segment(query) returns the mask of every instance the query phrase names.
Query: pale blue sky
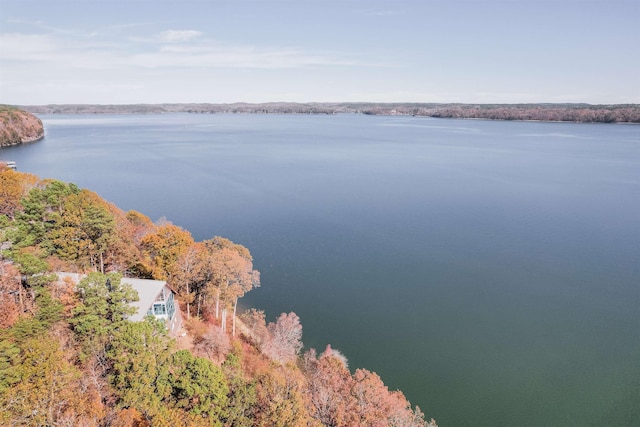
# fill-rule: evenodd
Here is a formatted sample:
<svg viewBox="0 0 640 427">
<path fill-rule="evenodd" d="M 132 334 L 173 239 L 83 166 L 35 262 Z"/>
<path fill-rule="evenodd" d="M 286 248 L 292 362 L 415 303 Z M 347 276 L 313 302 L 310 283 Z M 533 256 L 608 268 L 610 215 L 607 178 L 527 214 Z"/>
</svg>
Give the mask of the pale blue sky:
<svg viewBox="0 0 640 427">
<path fill-rule="evenodd" d="M 292 101 L 457 102 L 488 103 L 543 102 L 640 103 L 640 0 L 444 0 L 440 1 L 274 0 L 249 1 L 193 0 L 0 0 L 0 103 L 18 104 L 77 103 L 243 102 Z"/>
</svg>

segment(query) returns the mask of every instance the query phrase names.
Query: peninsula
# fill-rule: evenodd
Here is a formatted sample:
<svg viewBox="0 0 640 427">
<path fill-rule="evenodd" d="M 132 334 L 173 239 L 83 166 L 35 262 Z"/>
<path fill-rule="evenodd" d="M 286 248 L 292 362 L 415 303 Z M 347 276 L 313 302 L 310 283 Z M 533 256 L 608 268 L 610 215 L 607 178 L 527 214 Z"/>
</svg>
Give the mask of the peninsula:
<svg viewBox="0 0 640 427">
<path fill-rule="evenodd" d="M 338 427 L 378 426 L 437 427 L 435 421 L 426 419 L 420 409 L 412 406 L 401 391 L 390 390 L 376 373 L 363 369 L 350 370 L 345 355 L 329 346 L 322 352 L 304 348 L 300 318 L 293 312 L 283 313 L 273 322 L 267 323 L 264 311 L 252 309 L 236 317 L 237 300 L 261 283 L 249 249 L 219 236 L 197 243 L 188 231 L 165 220 L 154 223 L 140 211 L 123 211 L 91 191 L 70 183 L 7 170 L 0 172 L 0 292 L 0 425 L 35 425 L 223 427 L 247 426 Z M 184 322 L 174 322 L 176 313 Z"/>
<path fill-rule="evenodd" d="M 44 128 L 41 120 L 29 112 L 10 106 L 0 105 L 0 147 L 15 145 L 30 142 L 36 141 L 44 137 Z"/>
</svg>

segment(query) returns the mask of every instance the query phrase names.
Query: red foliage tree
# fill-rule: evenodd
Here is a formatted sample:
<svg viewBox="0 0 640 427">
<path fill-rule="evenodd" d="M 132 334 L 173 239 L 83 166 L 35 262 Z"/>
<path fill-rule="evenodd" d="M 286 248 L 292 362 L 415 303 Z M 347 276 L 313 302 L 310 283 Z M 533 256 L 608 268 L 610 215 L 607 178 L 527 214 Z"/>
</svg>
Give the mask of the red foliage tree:
<svg viewBox="0 0 640 427">
<path fill-rule="evenodd" d="M 0 328 L 7 328 L 12 326 L 17 320 L 21 313 L 25 311 L 27 306 L 27 297 L 21 284 L 21 278 L 20 274 L 16 268 L 8 263 L 0 262 Z"/>
</svg>

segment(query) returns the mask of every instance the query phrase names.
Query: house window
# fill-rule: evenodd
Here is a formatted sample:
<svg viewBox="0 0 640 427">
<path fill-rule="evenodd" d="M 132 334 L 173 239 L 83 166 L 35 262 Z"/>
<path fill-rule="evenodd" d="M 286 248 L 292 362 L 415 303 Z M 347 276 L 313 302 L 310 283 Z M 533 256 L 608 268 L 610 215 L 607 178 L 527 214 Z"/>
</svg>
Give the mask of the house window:
<svg viewBox="0 0 640 427">
<path fill-rule="evenodd" d="M 164 303 L 154 303 L 153 310 L 155 316 L 166 316 L 167 312 L 166 313 L 166 308 Z"/>
<path fill-rule="evenodd" d="M 166 303 L 166 309 L 168 317 L 169 320 L 173 319 L 173 317 L 175 313 L 175 306 L 173 294 L 172 292 L 168 292 L 168 297 Z"/>
<path fill-rule="evenodd" d="M 165 301 L 165 289 L 163 289 L 157 296 L 155 300 L 155 302 L 161 302 Z"/>
</svg>

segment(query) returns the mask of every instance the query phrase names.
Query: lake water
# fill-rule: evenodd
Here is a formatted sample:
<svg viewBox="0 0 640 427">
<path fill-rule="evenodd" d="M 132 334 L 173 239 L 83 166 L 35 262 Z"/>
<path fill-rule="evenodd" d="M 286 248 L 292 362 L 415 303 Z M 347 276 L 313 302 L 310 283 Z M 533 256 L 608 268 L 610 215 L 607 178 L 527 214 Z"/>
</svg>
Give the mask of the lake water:
<svg viewBox="0 0 640 427">
<path fill-rule="evenodd" d="M 136 209 L 155 219 L 163 217 L 191 231 L 197 241 L 220 234 L 248 247 L 262 276 L 262 287 L 247 294 L 242 304 L 265 309 L 271 321 L 281 312 L 295 311 L 303 320 L 305 345 L 322 350 L 328 342 L 346 354 L 352 368 L 363 367 L 378 372 L 391 389 L 399 388 L 441 426 L 533 426 L 640 425 L 640 132 L 639 126 L 453 120 L 405 117 L 268 115 L 175 115 L 139 116 L 42 116 L 47 136 L 41 142 L 0 150 L 0 158 L 17 161 L 19 170 L 71 182 L 93 190 L 125 210 Z"/>
</svg>

